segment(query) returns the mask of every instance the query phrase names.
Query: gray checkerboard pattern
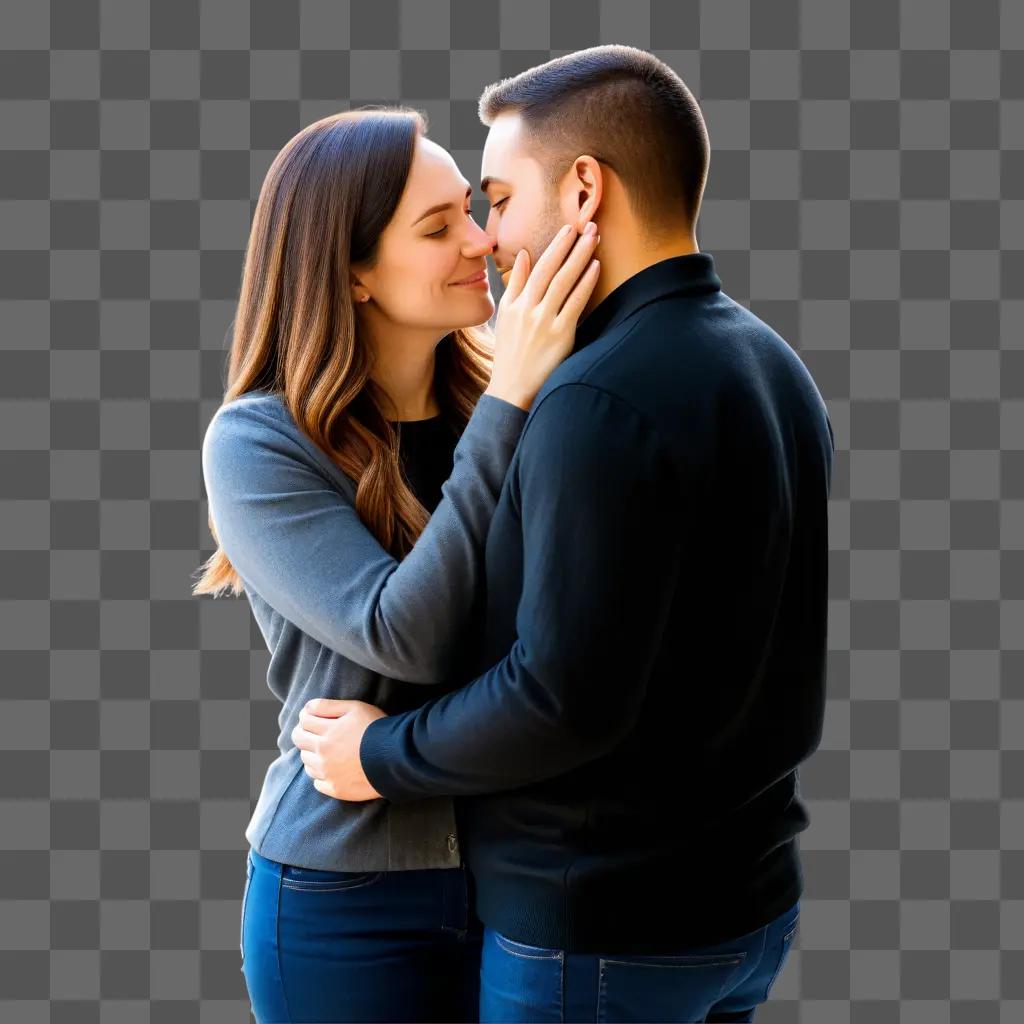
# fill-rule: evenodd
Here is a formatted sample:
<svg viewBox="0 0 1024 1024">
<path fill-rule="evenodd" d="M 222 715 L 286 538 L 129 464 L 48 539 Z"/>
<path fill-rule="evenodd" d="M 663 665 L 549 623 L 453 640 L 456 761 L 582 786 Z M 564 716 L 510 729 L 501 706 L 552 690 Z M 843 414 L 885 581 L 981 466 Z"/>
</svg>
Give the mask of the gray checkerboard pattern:
<svg viewBox="0 0 1024 1024">
<path fill-rule="evenodd" d="M 248 1021 L 238 944 L 246 823 L 275 744 L 277 707 L 264 683 L 268 655 L 244 600 L 191 598 L 192 572 L 212 552 L 197 449 L 222 394 L 226 347 L 252 207 L 271 157 L 305 123 L 343 107 L 403 101 L 428 113 L 431 134 L 476 182 L 483 136 L 475 101 L 485 84 L 568 50 L 607 41 L 649 48 L 681 73 L 703 106 L 714 150 L 698 235 L 732 295 L 774 326 L 802 356 L 826 400 L 837 437 L 831 513 L 829 697 L 823 743 L 801 772 L 813 822 L 800 841 L 807 883 L 799 938 L 759 1022 L 1006 1024 L 1024 1019 L 1024 8 L 1018 0 L 713 0 L 701 4 L 671 0 L 258 0 L 1 0 L 0 5 L 0 848 L 0 1019 L 11 1024 Z"/>
</svg>

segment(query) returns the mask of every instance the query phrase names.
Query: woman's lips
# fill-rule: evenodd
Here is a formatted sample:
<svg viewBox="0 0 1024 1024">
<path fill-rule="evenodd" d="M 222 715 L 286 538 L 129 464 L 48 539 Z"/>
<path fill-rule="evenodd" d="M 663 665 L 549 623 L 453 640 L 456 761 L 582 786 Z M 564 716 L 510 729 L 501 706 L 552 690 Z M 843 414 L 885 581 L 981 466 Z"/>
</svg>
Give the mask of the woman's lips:
<svg viewBox="0 0 1024 1024">
<path fill-rule="evenodd" d="M 471 285 L 483 283 L 486 283 L 487 279 L 486 268 L 462 280 L 453 282 L 453 285 Z"/>
</svg>

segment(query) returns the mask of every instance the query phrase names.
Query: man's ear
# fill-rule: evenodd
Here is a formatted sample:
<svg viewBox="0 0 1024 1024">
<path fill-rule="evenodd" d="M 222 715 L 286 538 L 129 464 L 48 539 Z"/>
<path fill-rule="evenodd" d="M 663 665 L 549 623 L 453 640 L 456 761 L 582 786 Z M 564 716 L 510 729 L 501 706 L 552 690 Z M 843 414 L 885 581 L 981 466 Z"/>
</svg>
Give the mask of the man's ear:
<svg viewBox="0 0 1024 1024">
<path fill-rule="evenodd" d="M 581 233 L 588 221 L 594 220 L 600 207 L 603 194 L 603 168 L 595 157 L 588 155 L 580 155 L 574 161 L 569 173 L 569 187 L 572 192 L 572 202 L 577 211 L 576 229 Z"/>
</svg>

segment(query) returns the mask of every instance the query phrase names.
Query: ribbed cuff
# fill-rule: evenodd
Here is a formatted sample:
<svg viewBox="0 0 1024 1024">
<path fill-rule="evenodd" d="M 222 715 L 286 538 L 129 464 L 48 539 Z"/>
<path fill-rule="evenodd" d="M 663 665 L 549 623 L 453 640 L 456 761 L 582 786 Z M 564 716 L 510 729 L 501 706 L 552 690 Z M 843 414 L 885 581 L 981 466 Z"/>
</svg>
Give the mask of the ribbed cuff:
<svg viewBox="0 0 1024 1024">
<path fill-rule="evenodd" d="M 385 798 L 394 803 L 399 803 L 414 799 L 418 794 L 410 794 L 400 786 L 394 770 L 400 751 L 399 727 L 397 721 L 402 715 L 377 718 L 364 730 L 359 749 L 359 757 L 363 771 L 373 788 Z"/>
</svg>

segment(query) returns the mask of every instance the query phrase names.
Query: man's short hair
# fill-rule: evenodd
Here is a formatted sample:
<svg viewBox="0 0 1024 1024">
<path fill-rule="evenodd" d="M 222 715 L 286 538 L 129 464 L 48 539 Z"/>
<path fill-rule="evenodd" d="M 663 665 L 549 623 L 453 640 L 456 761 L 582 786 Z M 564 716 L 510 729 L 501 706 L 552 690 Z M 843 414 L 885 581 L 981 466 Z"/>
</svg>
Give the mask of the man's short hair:
<svg viewBox="0 0 1024 1024">
<path fill-rule="evenodd" d="M 703 116 L 693 95 L 676 72 L 649 52 L 625 45 L 601 45 L 564 55 L 488 86 L 479 100 L 479 119 L 489 127 L 501 113 L 516 112 L 521 118 L 532 153 L 544 169 L 550 184 L 560 181 L 576 157 L 589 154 L 610 167 L 620 177 L 636 215 L 657 238 L 681 227 L 692 231 L 697 216 L 708 171 L 710 147 Z"/>
</svg>

